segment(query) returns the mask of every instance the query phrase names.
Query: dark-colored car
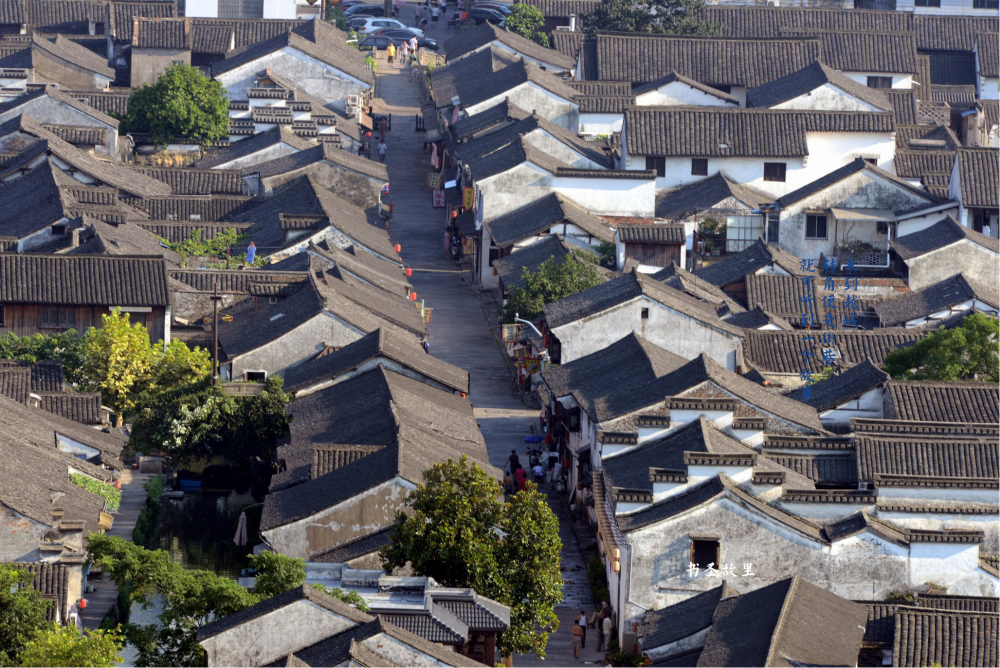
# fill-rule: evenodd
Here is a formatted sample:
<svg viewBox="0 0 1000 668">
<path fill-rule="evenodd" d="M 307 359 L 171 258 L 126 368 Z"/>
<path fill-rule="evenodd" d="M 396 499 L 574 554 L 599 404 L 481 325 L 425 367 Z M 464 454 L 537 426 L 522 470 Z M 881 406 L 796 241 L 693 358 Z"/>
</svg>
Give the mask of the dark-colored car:
<svg viewBox="0 0 1000 668">
<path fill-rule="evenodd" d="M 491 9 L 497 11 L 506 15 L 510 15 L 512 12 L 510 5 L 505 3 L 486 0 L 481 2 L 475 2 L 472 7 L 477 8 Z"/>
<path fill-rule="evenodd" d="M 383 50 L 387 49 L 390 43 L 394 44 L 398 49 L 406 39 L 404 38 L 394 38 L 381 35 L 374 35 L 363 38 L 358 44 L 360 50 Z"/>
<path fill-rule="evenodd" d="M 506 18 L 502 12 L 492 9 L 480 7 L 473 7 L 469 13 L 470 19 L 474 20 L 477 25 L 487 22 L 497 25 L 504 21 Z"/>
<path fill-rule="evenodd" d="M 373 17 L 378 17 L 385 16 L 385 10 L 383 5 L 368 5 L 360 4 L 358 5 L 354 5 L 345 10 L 345 15 L 350 18 L 360 15 L 365 15 Z"/>
<path fill-rule="evenodd" d="M 394 40 L 399 40 L 398 45 L 403 41 L 407 41 L 415 34 L 407 30 L 395 29 L 385 29 L 376 33 L 377 36 L 381 36 L 388 37 Z M 420 49 L 427 49 L 431 51 L 437 51 L 439 47 L 438 43 L 434 40 L 429 38 L 417 36 L 417 44 Z"/>
</svg>

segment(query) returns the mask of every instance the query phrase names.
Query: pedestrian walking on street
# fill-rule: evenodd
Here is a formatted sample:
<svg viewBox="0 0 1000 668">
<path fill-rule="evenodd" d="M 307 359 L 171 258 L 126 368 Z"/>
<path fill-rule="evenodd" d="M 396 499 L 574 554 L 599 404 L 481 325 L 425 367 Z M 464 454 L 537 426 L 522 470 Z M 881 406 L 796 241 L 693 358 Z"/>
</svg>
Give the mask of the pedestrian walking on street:
<svg viewBox="0 0 1000 668">
<path fill-rule="evenodd" d="M 504 496 L 505 502 L 508 502 L 513 494 L 513 478 L 509 473 L 505 473 L 503 485 L 504 489 Z"/>
<path fill-rule="evenodd" d="M 383 138 L 378 145 L 378 153 L 381 163 L 384 163 L 387 149 L 387 147 L 385 142 Z"/>
<path fill-rule="evenodd" d="M 599 652 L 603 647 L 606 651 L 609 647 L 612 631 L 612 626 L 613 626 L 610 615 L 602 620 L 601 625 L 602 634 L 601 636 L 602 646 L 598 648 Z"/>
<path fill-rule="evenodd" d="M 396 54 L 396 49 L 393 43 L 390 40 L 387 50 L 388 65 L 391 69 L 394 63 L 394 59 Z"/>
<path fill-rule="evenodd" d="M 432 21 L 433 27 L 437 27 L 440 14 L 440 9 L 435 6 L 431 11 Z"/>
<path fill-rule="evenodd" d="M 585 611 L 581 611 L 577 622 L 582 631 L 581 647 L 585 649 L 586 635 L 587 619 Z"/>
<path fill-rule="evenodd" d="M 573 635 L 573 645 L 574 659 L 579 659 L 579 652 L 582 645 L 582 640 L 585 633 L 584 629 L 577 620 L 574 624 L 572 631 Z"/>
<path fill-rule="evenodd" d="M 404 41 L 400 48 L 400 56 L 399 61 L 401 67 L 407 67 L 409 59 L 408 57 L 409 45 L 409 41 Z"/>
<path fill-rule="evenodd" d="M 419 45 L 417 39 L 414 34 L 409 41 L 409 48 L 415 59 L 417 57 Z"/>
<path fill-rule="evenodd" d="M 501 467 L 502 468 L 509 464 L 510 469 L 512 476 L 516 476 L 516 471 L 521 468 L 520 462 L 516 450 L 512 450 L 511 454 Z"/>
</svg>

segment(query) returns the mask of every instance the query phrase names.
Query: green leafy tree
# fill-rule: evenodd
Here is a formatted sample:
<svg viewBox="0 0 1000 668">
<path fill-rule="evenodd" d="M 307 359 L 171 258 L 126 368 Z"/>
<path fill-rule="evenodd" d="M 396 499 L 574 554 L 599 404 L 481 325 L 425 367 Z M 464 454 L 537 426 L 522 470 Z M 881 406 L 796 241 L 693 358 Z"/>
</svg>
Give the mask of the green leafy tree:
<svg viewBox="0 0 1000 668">
<path fill-rule="evenodd" d="M 75 626 L 61 626 L 55 625 L 37 634 L 26 646 L 21 657 L 21 666 L 42 667 L 84 667 L 109 668 L 121 662 L 122 658 L 119 653 L 124 645 L 124 637 L 116 630 L 98 630 L 81 634 Z"/>
<path fill-rule="evenodd" d="M 122 123 L 120 133 L 135 132 L 148 133 L 157 144 L 166 145 L 175 137 L 189 137 L 199 139 L 204 147 L 213 141 L 224 139 L 228 136 L 228 99 L 226 91 L 220 83 L 203 75 L 198 68 L 182 63 L 175 63 L 162 73 L 154 85 L 145 84 L 130 95 L 127 115 L 115 115 Z"/>
<path fill-rule="evenodd" d="M 912 345 L 894 350 L 884 358 L 884 370 L 895 379 L 906 380 L 959 381 L 970 380 L 1000 383 L 1000 362 L 998 358 L 998 335 L 1000 331 L 1000 323 L 997 318 L 978 313 L 964 318 L 960 326 L 950 329 L 942 327 Z"/>
<path fill-rule="evenodd" d="M 251 557 L 252 566 L 257 572 L 253 593 L 258 596 L 268 598 L 286 592 L 299 586 L 305 581 L 306 573 L 303 560 L 287 556 L 279 553 L 266 551 Z"/>
<path fill-rule="evenodd" d="M 511 13 L 507 16 L 505 24 L 510 31 L 522 36 L 542 46 L 549 47 L 548 35 L 541 30 L 545 19 L 539 8 L 529 5 L 517 4 L 510 7 Z"/>
<path fill-rule="evenodd" d="M 504 322 L 513 323 L 515 313 L 525 319 L 532 319 L 541 315 L 545 304 L 567 297 L 604 282 L 604 278 L 598 267 L 596 256 L 588 252 L 577 252 L 562 258 L 550 258 L 544 261 L 535 272 L 530 272 L 525 268 L 522 274 L 522 285 L 512 289 L 506 303 L 500 312 Z"/>
<path fill-rule="evenodd" d="M 354 607 L 362 612 L 368 612 L 369 608 L 365 600 L 357 591 L 353 590 L 346 591 L 339 588 L 333 588 L 318 584 L 310 584 L 313 588 L 317 589 Z"/>
<path fill-rule="evenodd" d="M 102 327 L 90 328 L 84 336 L 84 345 L 81 357 L 80 379 L 82 388 L 89 391 L 101 391 L 103 402 L 118 413 L 120 425 L 122 415 L 134 408 L 136 395 L 143 390 L 150 375 L 153 356 L 147 332 L 141 324 L 131 325 L 128 314 L 116 309 L 109 314 L 102 315 Z"/>
<path fill-rule="evenodd" d="M 721 24 L 705 20 L 703 16 L 707 6 L 704 0 L 602 0 L 592 12 L 582 13 L 581 20 L 588 37 L 594 37 L 598 31 L 642 32 L 678 35 L 709 36 L 719 36 L 723 30 Z"/>
<path fill-rule="evenodd" d="M 0 666 L 18 665 L 23 651 L 36 634 L 47 626 L 46 612 L 51 603 L 32 587 L 34 574 L 20 568 L 0 564 Z"/>
<path fill-rule="evenodd" d="M 204 651 L 197 642 L 197 627 L 213 620 L 236 612 L 301 584 L 305 575 L 300 561 L 280 556 L 252 559 L 258 573 L 258 580 L 263 586 L 261 591 L 249 592 L 231 579 L 206 570 L 188 570 L 170 560 L 168 553 L 162 550 L 149 550 L 116 536 L 91 534 L 88 540 L 88 550 L 91 557 L 121 590 L 129 591 L 130 603 L 149 607 L 157 594 L 162 595 L 164 608 L 158 625 L 127 624 L 124 628 L 125 637 L 138 649 L 137 666 L 175 666 L 204 665 Z"/>
<path fill-rule="evenodd" d="M 166 345 L 158 344 L 152 347 L 151 376 L 149 382 L 148 392 L 160 392 L 172 388 L 186 385 L 206 379 L 212 372 L 212 357 L 209 351 L 200 347 L 190 348 L 182 341 L 174 340 Z"/>
<path fill-rule="evenodd" d="M 554 610 L 561 598 L 560 549 L 557 520 L 541 495 L 531 483 L 528 490 L 517 493 L 509 503 L 503 503 L 500 485 L 481 468 L 464 457 L 459 461 L 450 460 L 424 471 L 424 482 L 405 500 L 405 512 L 398 512 L 391 533 L 391 542 L 380 551 L 385 569 L 399 568 L 409 563 L 416 574 L 432 577 L 444 586 L 473 587 L 477 592 L 511 607 L 511 626 L 500 638 L 504 655 L 532 652 L 544 659 L 548 635 L 559 627 Z"/>
<path fill-rule="evenodd" d="M 83 340 L 73 328 L 65 331 L 47 335 L 37 334 L 22 337 L 9 332 L 0 337 L 0 359 L 11 359 L 31 364 L 41 361 L 57 361 L 63 363 L 65 379 L 76 383 L 81 363 L 81 356 L 83 349 Z"/>
</svg>

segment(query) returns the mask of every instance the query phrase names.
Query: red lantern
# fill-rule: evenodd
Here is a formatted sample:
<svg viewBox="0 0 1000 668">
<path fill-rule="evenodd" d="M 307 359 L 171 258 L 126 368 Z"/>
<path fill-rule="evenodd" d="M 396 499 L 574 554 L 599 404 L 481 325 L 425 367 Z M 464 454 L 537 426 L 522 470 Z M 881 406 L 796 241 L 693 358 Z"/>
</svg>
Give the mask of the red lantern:
<svg viewBox="0 0 1000 668">
<path fill-rule="evenodd" d="M 412 275 L 412 268 L 406 268 L 405 272 L 407 277 L 411 277 Z"/>
<path fill-rule="evenodd" d="M 394 247 L 394 249 L 397 254 L 401 252 L 401 246 L 400 244 L 396 244 Z"/>
<path fill-rule="evenodd" d="M 82 597 L 79 601 L 79 608 L 82 609 L 86 609 L 88 603 L 87 599 L 83 598 Z"/>
<path fill-rule="evenodd" d="M 416 301 L 417 293 L 411 291 L 410 296 L 411 301 Z"/>
<path fill-rule="evenodd" d="M 462 398 L 466 398 L 467 396 L 467 394 L 465 392 L 461 392 L 460 395 Z"/>
<path fill-rule="evenodd" d="M 550 445 L 554 442 L 553 441 L 551 434 L 546 434 L 545 441 L 546 445 Z"/>
</svg>

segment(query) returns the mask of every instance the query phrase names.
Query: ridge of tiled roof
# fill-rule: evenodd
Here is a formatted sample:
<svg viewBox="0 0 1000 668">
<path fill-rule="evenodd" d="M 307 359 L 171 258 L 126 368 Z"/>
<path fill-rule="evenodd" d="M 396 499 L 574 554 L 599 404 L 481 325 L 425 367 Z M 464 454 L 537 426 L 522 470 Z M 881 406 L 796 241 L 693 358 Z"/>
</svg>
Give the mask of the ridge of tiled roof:
<svg viewBox="0 0 1000 668">
<path fill-rule="evenodd" d="M 683 245 L 686 241 L 684 224 L 675 223 L 651 223 L 622 223 L 618 225 L 617 230 L 618 240 L 624 243 L 662 243 L 678 245 Z"/>
<path fill-rule="evenodd" d="M 600 0 L 518 0 L 514 3 L 537 7 L 546 18 L 567 18 L 571 16 L 579 16 L 584 13 L 591 12 L 600 4 Z"/>
<path fill-rule="evenodd" d="M 505 100 L 491 107 L 476 114 L 462 118 L 452 126 L 451 131 L 457 139 L 466 138 L 485 131 L 507 121 L 518 121 L 528 117 L 532 114 L 522 109 L 506 98 Z"/>
<path fill-rule="evenodd" d="M 918 318 L 925 317 L 972 299 L 978 299 L 995 308 L 1000 308 L 1000 295 L 966 279 L 962 273 L 954 276 L 917 291 L 902 295 L 877 303 L 873 308 L 880 318 L 882 327 L 898 325 Z"/>
<path fill-rule="evenodd" d="M 324 303 L 324 308 L 352 325 L 360 331 L 367 333 L 386 323 L 418 337 L 426 337 L 426 329 L 420 312 L 409 299 L 399 294 L 391 294 L 357 279 L 336 267 L 324 270 L 326 263 L 314 257 L 310 257 L 310 278 Z"/>
<path fill-rule="evenodd" d="M 572 70 L 576 64 L 576 60 L 555 50 L 541 46 L 533 41 L 515 33 L 497 27 L 486 21 L 469 30 L 465 30 L 443 43 L 443 50 L 448 59 L 452 60 L 496 41 L 527 57 L 561 67 L 566 70 Z"/>
<path fill-rule="evenodd" d="M 242 194 L 242 183 L 239 170 L 180 168 L 136 167 L 135 171 L 168 184 L 176 195 Z"/>
<path fill-rule="evenodd" d="M 235 44 L 233 49 L 241 49 L 252 44 L 268 40 L 276 36 L 284 34 L 303 23 L 304 19 L 240 19 L 193 17 L 189 19 L 194 31 L 204 28 L 227 28 L 233 31 Z"/>
<path fill-rule="evenodd" d="M 958 173 L 963 207 L 998 208 L 998 185 L 996 176 L 1000 171 L 1000 151 L 994 148 L 959 148 L 957 155 L 958 165 Z"/>
<path fill-rule="evenodd" d="M 388 183 L 389 179 L 386 165 L 357 155 L 353 152 L 335 147 L 328 142 L 324 142 L 319 145 L 244 168 L 240 172 L 242 176 L 256 174 L 263 178 L 296 170 L 319 161 L 326 161 L 335 165 L 383 182 Z"/>
<path fill-rule="evenodd" d="M 321 563 L 346 563 L 354 559 L 368 555 L 378 551 L 384 546 L 390 543 L 391 527 L 387 527 L 376 532 L 352 540 L 332 548 L 313 554 L 310 561 Z"/>
<path fill-rule="evenodd" d="M 947 173 L 949 178 L 956 159 L 956 150 L 933 150 L 896 148 L 894 164 L 898 178 L 917 179 L 928 173 Z"/>
<path fill-rule="evenodd" d="M 891 248 L 905 261 L 945 247 L 962 240 L 967 240 L 995 253 L 1000 253 L 1000 240 L 994 237 L 989 237 L 957 223 L 949 215 L 936 223 L 922 230 L 896 238 L 890 244 Z"/>
<path fill-rule="evenodd" d="M 759 330 L 746 330 L 744 342 L 744 355 L 749 362 L 765 373 L 793 374 L 799 375 L 805 365 L 811 373 L 821 373 L 825 366 L 822 356 L 822 347 L 814 330 L 777 331 Z M 899 347 L 911 344 L 927 335 L 925 330 L 880 329 L 872 331 L 843 330 L 836 333 L 836 342 L 832 346 L 839 355 L 838 367 L 846 368 L 859 364 L 867 359 L 877 366 L 883 363 L 885 355 Z M 802 349 L 809 350 L 814 354 L 803 363 Z"/>
<path fill-rule="evenodd" d="M 747 276 L 772 263 L 776 264 L 792 276 L 804 276 L 800 269 L 800 260 L 786 251 L 768 245 L 759 238 L 755 243 L 739 253 L 724 260 L 694 272 L 695 276 L 711 284 L 721 288 L 726 285 L 743 279 Z"/>
<path fill-rule="evenodd" d="M 56 85 L 49 85 L 34 87 L 21 95 L 0 104 L 0 114 L 5 114 L 9 111 L 39 97 L 48 96 L 94 118 L 99 121 L 116 129 L 119 127 L 119 122 L 115 119 L 85 102 L 81 102 L 77 97 L 61 90 Z M 21 122 L 34 135 L 33 128 L 45 128 L 42 124 L 29 116 L 31 123 Z"/>
<path fill-rule="evenodd" d="M 44 38 L 36 34 L 31 34 L 32 48 L 40 48 L 53 55 L 74 65 L 90 71 L 114 81 L 115 75 L 115 70 L 107 65 L 107 59 L 95 53 L 89 49 L 62 35 L 57 35 L 53 38 Z"/>
<path fill-rule="evenodd" d="M 191 50 L 193 42 L 190 23 L 188 18 L 157 18 L 133 17 L 133 33 L 131 41 L 133 48 L 172 49 Z"/>
<path fill-rule="evenodd" d="M 59 186 L 54 173 L 58 168 L 51 164 L 43 164 L 23 176 L 0 186 L 0 196 L 6 204 L 0 210 L 0 234 L 15 239 L 20 239 L 45 227 L 66 216 L 68 203 L 63 190 Z M 44 148 L 44 142 L 36 142 L 43 145 L 37 148 Z"/>
<path fill-rule="evenodd" d="M 376 611 L 380 618 L 387 622 L 412 633 L 426 640 L 437 644 L 459 646 L 466 644 L 469 631 L 468 625 L 449 611 L 436 605 L 432 604 L 430 613 L 408 614 L 395 613 L 390 610 L 382 612 Z"/>
<path fill-rule="evenodd" d="M 332 265 L 337 265 L 341 270 L 345 270 L 391 294 L 401 294 L 407 297 L 412 291 L 412 286 L 406 278 L 403 269 L 394 263 L 381 259 L 370 253 L 351 246 L 347 249 L 343 249 L 323 239 L 307 248 L 307 252 L 318 255 Z M 309 266 L 309 258 L 305 257 L 305 267 Z"/>
<path fill-rule="evenodd" d="M 81 245 L 68 251 L 68 255 L 101 255 L 118 256 L 139 255 L 152 256 L 159 255 L 175 266 L 181 263 L 180 255 L 166 247 L 158 238 L 147 230 L 133 223 L 124 222 L 116 225 L 107 223 L 87 215 L 80 217 L 80 224 L 89 231 L 84 235 Z M 85 238 L 88 233 L 90 238 Z"/>
<path fill-rule="evenodd" d="M 859 157 L 853 161 L 776 200 L 775 204 L 784 209 L 846 178 L 862 171 L 867 171 L 896 186 L 925 199 L 931 204 L 938 204 L 942 201 L 927 192 L 866 161 Z"/>
<path fill-rule="evenodd" d="M 295 391 L 337 376 L 358 367 L 363 362 L 381 356 L 387 357 L 431 379 L 456 391 L 469 393 L 469 375 L 466 371 L 427 354 L 415 338 L 386 328 L 379 328 L 337 351 L 292 367 L 285 374 L 286 390 Z"/>
<path fill-rule="evenodd" d="M 173 18 L 178 15 L 176 2 L 172 1 L 147 0 L 135 2 L 124 2 L 115 0 L 105 3 L 108 12 L 99 20 L 106 22 L 105 31 L 115 43 L 131 43 L 133 39 L 133 31 L 136 18 Z"/>
<path fill-rule="evenodd" d="M 892 434 L 887 435 L 864 433 L 855 435 L 855 446 L 859 481 L 876 485 L 891 484 L 893 480 L 907 480 L 907 487 L 926 479 L 933 486 L 944 484 L 949 487 L 959 485 L 961 481 L 982 482 L 992 482 L 995 487 L 998 474 L 997 445 L 995 439 L 983 438 L 933 438 Z"/>
<path fill-rule="evenodd" d="M 559 193 L 552 193 L 508 213 L 483 223 L 483 224 L 499 247 L 506 248 L 521 240 L 544 231 L 553 225 L 566 221 L 570 222 L 598 239 L 609 242 L 614 239 L 614 233 L 602 219 L 588 212 L 567 197 Z"/>
<path fill-rule="evenodd" d="M 597 73 L 595 79 L 644 83 L 656 80 L 675 71 L 708 86 L 754 87 L 798 70 L 821 57 L 821 44 L 817 38 L 788 38 L 774 37 L 762 40 L 715 37 L 710 38 L 649 34 L 599 32 L 595 41 Z"/>
<path fill-rule="evenodd" d="M 534 83 L 552 94 L 572 102 L 579 94 L 576 90 L 550 72 L 544 70 L 519 56 L 515 61 L 501 69 L 483 73 L 478 79 L 472 80 L 464 78 L 457 82 L 458 95 L 463 107 L 468 107 L 502 94 L 511 89 L 527 82 Z M 444 102 L 450 103 L 450 99 Z M 438 101 L 439 107 L 442 101 Z"/>
<path fill-rule="evenodd" d="M 217 166 L 246 156 L 264 149 L 277 143 L 282 142 L 300 151 L 315 147 L 315 143 L 301 138 L 289 129 L 280 125 L 273 128 L 233 143 L 229 146 L 210 152 L 204 157 L 193 163 L 193 167 L 199 169 L 212 169 Z"/>
<path fill-rule="evenodd" d="M 869 104 L 882 111 L 891 111 L 894 107 L 881 91 L 869 88 L 851 79 L 835 69 L 828 66 L 821 61 L 816 61 L 802 69 L 754 88 L 747 90 L 747 105 L 756 108 L 765 108 L 774 106 L 800 96 L 823 85 L 829 84 Z"/>
<path fill-rule="evenodd" d="M 479 181 L 512 169 L 527 162 L 552 174 L 556 173 L 560 168 L 569 168 L 569 165 L 530 144 L 523 137 L 519 137 L 505 146 L 487 155 L 472 160 L 466 163 L 474 179 Z"/>
<path fill-rule="evenodd" d="M 710 209 L 720 202 L 731 197 L 752 209 L 773 201 L 773 197 L 763 194 L 748 186 L 731 181 L 722 171 L 712 176 L 679 188 L 667 190 L 658 190 L 656 197 L 656 217 L 671 220 L 682 220 L 703 210 Z"/>
<path fill-rule="evenodd" d="M 730 314 L 740 314 L 746 310 L 722 290 L 677 265 L 674 261 L 669 266 L 649 276 L 653 279 L 657 280 L 675 289 L 680 290 L 697 299 L 716 304 L 724 304 L 728 306 Z"/>
<path fill-rule="evenodd" d="M 717 157 L 801 157 L 808 155 L 806 132 L 845 132 L 892 133 L 895 127 L 894 114 L 887 112 L 815 111 L 764 109 L 734 109 L 718 107 L 656 106 L 639 106 L 626 108 L 624 126 L 627 130 L 626 145 L 629 154 L 644 156 Z M 760 137 L 766 137 L 768 141 L 754 141 Z"/>
<path fill-rule="evenodd" d="M 1000 392 L 995 384 L 976 382 L 905 381 L 890 380 L 886 389 L 885 410 L 887 419 L 927 422 L 972 423 L 995 424 L 1000 420 Z"/>
<path fill-rule="evenodd" d="M 757 306 L 751 309 L 740 312 L 726 319 L 727 323 L 746 329 L 759 329 L 767 325 L 773 325 L 784 330 L 791 330 L 792 328 L 787 319 L 776 316 L 760 306 Z"/>
<path fill-rule="evenodd" d="M 500 148 L 536 130 L 541 130 L 574 152 L 603 168 L 612 167 L 611 162 L 603 149 L 604 143 L 585 139 L 579 135 L 556 124 L 535 113 L 531 114 L 501 129 L 458 145 L 453 152 L 466 163 L 494 152 Z"/>
<path fill-rule="evenodd" d="M 858 397 L 871 389 L 880 386 L 889 380 L 889 375 L 874 365 L 867 359 L 862 362 L 839 374 L 814 384 L 810 389 L 810 397 L 806 400 L 804 388 L 800 388 L 786 395 L 790 398 L 807 404 L 821 411 L 833 408 L 840 404 Z"/>
</svg>

